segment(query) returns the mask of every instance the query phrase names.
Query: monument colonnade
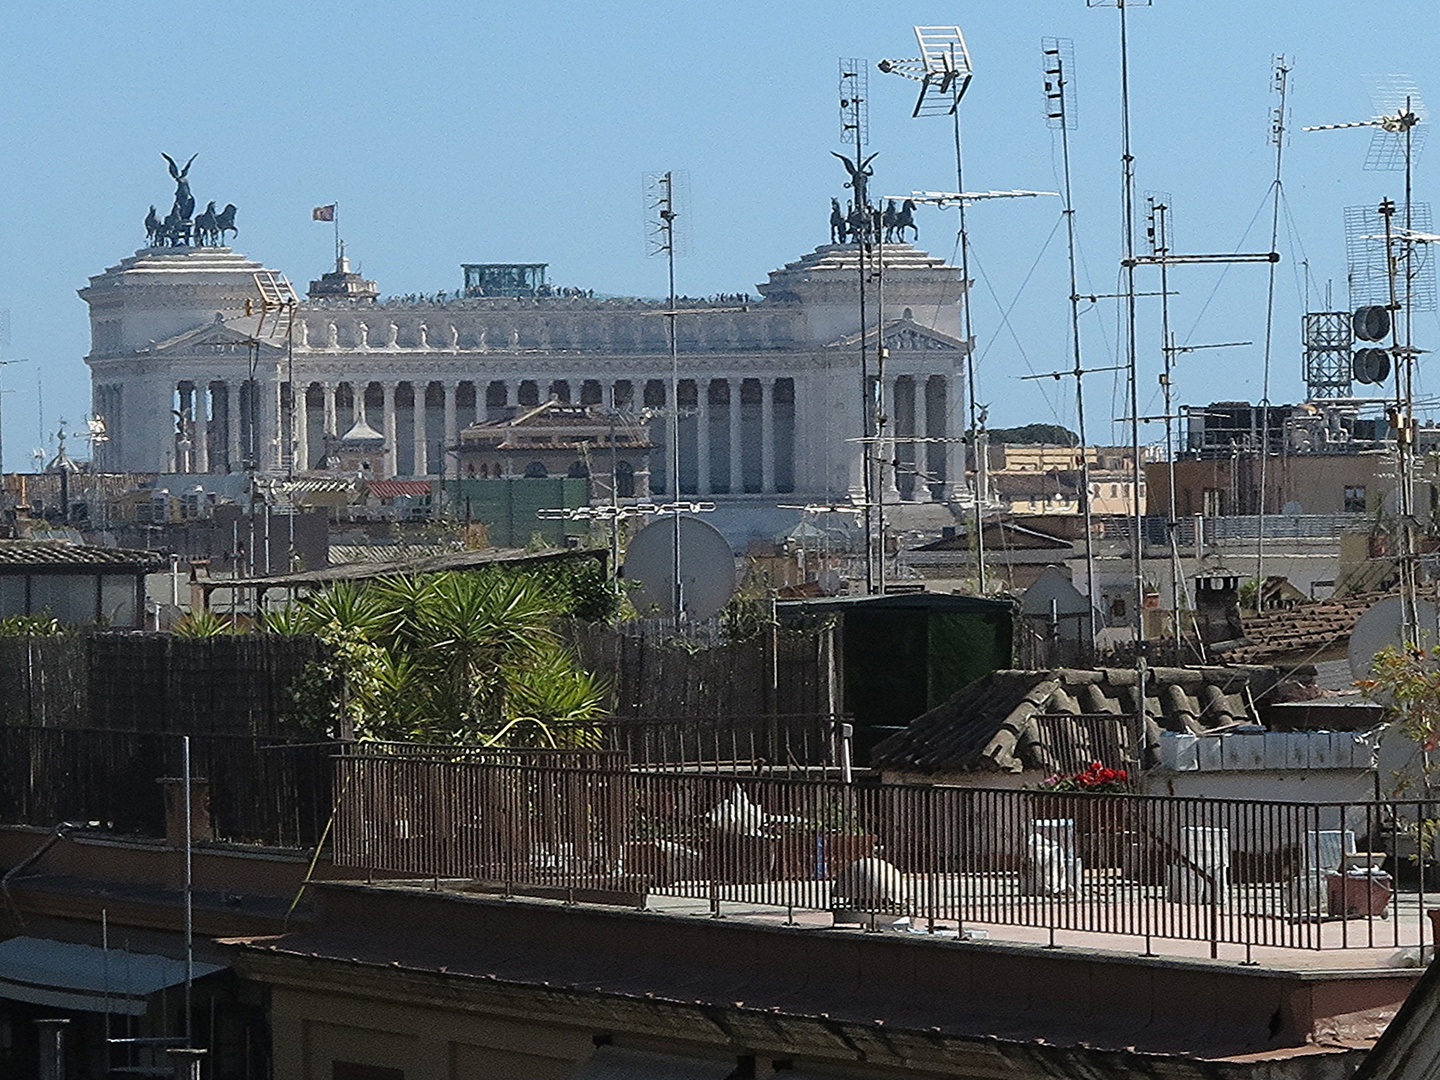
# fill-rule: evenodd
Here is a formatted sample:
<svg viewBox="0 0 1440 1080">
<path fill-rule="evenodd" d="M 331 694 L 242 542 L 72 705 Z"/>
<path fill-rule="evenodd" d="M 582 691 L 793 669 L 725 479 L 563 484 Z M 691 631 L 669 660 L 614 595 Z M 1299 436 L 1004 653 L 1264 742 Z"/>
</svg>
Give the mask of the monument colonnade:
<svg viewBox="0 0 1440 1080">
<path fill-rule="evenodd" d="M 299 402 L 275 365 L 268 365 L 273 375 L 248 379 L 181 378 L 174 384 L 174 407 L 189 423 L 176 431 L 175 471 L 200 473 L 242 471 L 252 459 L 261 471 L 284 471 L 293 457 L 295 472 L 307 471 L 320 465 L 326 438 L 342 437 L 361 421 L 384 438 L 387 475 L 416 477 L 454 475 L 452 449 L 466 425 L 502 419 L 512 407 L 533 407 L 550 400 L 610 409 L 630 423 L 648 421 L 655 445 L 650 465 L 656 494 L 668 492 L 669 378 L 646 373 L 598 378 L 555 376 L 450 379 L 427 376 L 321 375 L 307 380 L 298 371 Z M 825 440 L 841 440 L 836 452 L 859 459 L 859 445 L 828 426 L 817 400 L 827 395 L 807 384 L 807 376 L 833 377 L 798 365 L 792 374 L 689 375 L 679 381 L 680 493 L 694 495 L 817 493 L 837 486 L 818 474 Z M 963 482 L 963 384 L 957 374 L 918 371 L 888 376 L 882 402 L 894 438 L 885 451 L 896 467 L 884 470 L 887 497 L 923 500 L 951 495 Z M 906 442 L 906 435 L 945 442 Z"/>
</svg>

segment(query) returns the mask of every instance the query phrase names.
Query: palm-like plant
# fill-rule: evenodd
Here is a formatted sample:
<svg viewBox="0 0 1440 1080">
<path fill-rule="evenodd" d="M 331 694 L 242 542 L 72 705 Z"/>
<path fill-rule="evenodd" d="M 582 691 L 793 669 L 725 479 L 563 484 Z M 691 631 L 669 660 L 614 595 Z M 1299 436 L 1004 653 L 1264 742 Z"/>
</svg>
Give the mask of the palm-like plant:
<svg viewBox="0 0 1440 1080">
<path fill-rule="evenodd" d="M 313 633 L 331 646 L 332 656 L 322 673 L 320 697 L 330 700 L 361 737 L 406 738 L 438 742 L 525 741 L 552 744 L 567 737 L 556 733 L 601 715 L 607 692 L 560 644 L 551 626 L 566 607 L 566 599 L 537 575 L 496 569 L 477 573 L 443 573 L 417 579 L 395 577 L 368 584 L 339 583 L 265 619 L 271 633 Z"/>
<path fill-rule="evenodd" d="M 236 626 L 228 620 L 222 618 L 206 608 L 200 608 L 185 615 L 175 626 L 173 632 L 177 637 L 188 638 L 202 638 L 226 636 L 238 633 Z"/>
</svg>

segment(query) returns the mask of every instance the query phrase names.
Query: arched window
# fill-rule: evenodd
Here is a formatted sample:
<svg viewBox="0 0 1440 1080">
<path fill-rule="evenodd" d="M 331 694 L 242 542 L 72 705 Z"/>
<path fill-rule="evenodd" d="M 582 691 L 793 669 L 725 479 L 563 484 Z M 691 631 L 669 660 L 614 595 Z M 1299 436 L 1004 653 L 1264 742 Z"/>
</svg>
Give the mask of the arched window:
<svg viewBox="0 0 1440 1080">
<path fill-rule="evenodd" d="M 523 476 L 527 478 L 546 478 L 548 475 L 547 469 L 543 463 L 537 460 L 529 463 L 524 470 Z"/>
<path fill-rule="evenodd" d="M 621 461 L 616 464 L 615 475 L 615 483 L 617 496 L 623 498 L 634 497 L 635 493 L 634 466 L 627 461 Z"/>
<path fill-rule="evenodd" d="M 571 478 L 587 478 L 589 474 L 588 466 L 582 461 L 577 460 L 571 464 L 567 472 L 567 476 Z"/>
</svg>

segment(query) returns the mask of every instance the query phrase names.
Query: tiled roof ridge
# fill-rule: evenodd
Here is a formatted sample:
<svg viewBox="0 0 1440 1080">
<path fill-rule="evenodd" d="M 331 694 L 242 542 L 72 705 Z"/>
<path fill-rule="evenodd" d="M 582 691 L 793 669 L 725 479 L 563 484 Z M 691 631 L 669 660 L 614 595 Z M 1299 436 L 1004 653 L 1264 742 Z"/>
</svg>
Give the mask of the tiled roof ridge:
<svg viewBox="0 0 1440 1080">
<path fill-rule="evenodd" d="M 1058 667 L 1051 669 L 1000 669 L 973 683 L 876 746 L 871 761 L 876 767 L 924 772 L 983 771 L 1016 772 L 1036 766 L 1035 723 L 1039 716 L 1132 715 L 1138 705 L 1136 670 L 1125 667 L 1079 668 Z M 1266 665 L 1207 665 L 1150 668 L 1146 686 L 1147 746 L 1165 729 L 1198 734 L 1254 719 L 1253 702 L 1279 680 L 1280 672 Z"/>
</svg>

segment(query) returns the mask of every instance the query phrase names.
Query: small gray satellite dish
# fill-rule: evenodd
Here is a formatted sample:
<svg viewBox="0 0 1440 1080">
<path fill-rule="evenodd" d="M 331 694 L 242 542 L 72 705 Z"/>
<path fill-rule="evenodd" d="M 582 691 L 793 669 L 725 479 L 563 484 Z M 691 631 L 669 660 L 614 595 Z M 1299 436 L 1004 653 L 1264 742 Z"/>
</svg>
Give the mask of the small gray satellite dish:
<svg viewBox="0 0 1440 1080">
<path fill-rule="evenodd" d="M 684 516 L 679 519 L 680 574 L 685 618 L 708 619 L 718 614 L 733 594 L 736 584 L 735 559 L 728 543 L 717 529 L 700 519 Z M 637 609 L 643 613 L 654 607 L 665 617 L 673 617 L 674 565 L 676 522 L 672 517 L 662 517 L 640 530 L 629 543 L 624 564 L 624 578 L 640 585 L 632 599 Z"/>
<path fill-rule="evenodd" d="M 1402 610 L 1400 596 L 1389 596 L 1376 601 L 1358 620 L 1351 634 L 1347 657 L 1352 676 L 1357 679 L 1370 678 L 1372 661 L 1375 655 L 1386 647 L 1401 647 L 1403 643 L 1401 634 Z M 1427 651 L 1437 644 L 1437 609 L 1433 602 L 1422 600 L 1417 602 L 1418 624 L 1414 644 Z"/>
</svg>

